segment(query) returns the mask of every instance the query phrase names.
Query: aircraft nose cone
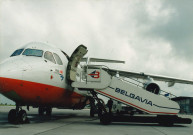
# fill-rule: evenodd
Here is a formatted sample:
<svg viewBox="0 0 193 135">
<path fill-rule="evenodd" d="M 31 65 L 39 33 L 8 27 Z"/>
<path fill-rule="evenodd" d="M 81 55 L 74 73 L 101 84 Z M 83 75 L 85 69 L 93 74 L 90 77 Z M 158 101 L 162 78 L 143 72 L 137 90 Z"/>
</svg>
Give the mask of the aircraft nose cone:
<svg viewBox="0 0 193 135">
<path fill-rule="evenodd" d="M 10 99 L 14 101 L 19 100 L 20 100 L 19 95 L 18 97 L 17 91 L 14 91 L 20 86 L 22 75 L 22 70 L 18 70 L 18 69 L 12 61 L 6 61 L 8 62 L 4 62 L 0 64 L 0 93 Z"/>
<path fill-rule="evenodd" d="M 12 62 L 14 61 L 10 60 L 7 60 L 0 64 L 0 94 L 1 92 L 4 96 L 5 93 L 10 91 L 14 89 L 16 86 L 14 82 L 14 80 L 22 80 L 22 70 L 18 68 L 16 64 Z"/>
<path fill-rule="evenodd" d="M 21 79 L 22 75 L 22 70 L 19 69 L 16 64 L 15 64 L 11 61 L 7 61 L 5 62 L 0 64 L 0 77 L 1 79 L 4 78 L 19 79 Z"/>
</svg>

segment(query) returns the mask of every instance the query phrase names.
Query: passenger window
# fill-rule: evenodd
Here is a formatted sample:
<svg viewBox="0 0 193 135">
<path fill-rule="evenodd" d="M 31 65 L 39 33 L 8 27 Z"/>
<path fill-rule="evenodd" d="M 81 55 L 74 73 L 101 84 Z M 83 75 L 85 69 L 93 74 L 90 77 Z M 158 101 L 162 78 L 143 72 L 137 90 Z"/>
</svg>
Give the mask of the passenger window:
<svg viewBox="0 0 193 135">
<path fill-rule="evenodd" d="M 57 62 L 57 64 L 62 65 L 63 65 L 62 61 L 59 56 L 55 53 L 53 53 L 54 56 Z"/>
<path fill-rule="evenodd" d="M 55 60 L 51 52 L 47 51 L 46 53 L 45 51 L 44 58 L 56 64 Z"/>
<path fill-rule="evenodd" d="M 10 57 L 15 56 L 16 56 L 20 55 L 23 51 L 25 49 L 19 49 L 15 51 L 14 52 Z"/>
</svg>

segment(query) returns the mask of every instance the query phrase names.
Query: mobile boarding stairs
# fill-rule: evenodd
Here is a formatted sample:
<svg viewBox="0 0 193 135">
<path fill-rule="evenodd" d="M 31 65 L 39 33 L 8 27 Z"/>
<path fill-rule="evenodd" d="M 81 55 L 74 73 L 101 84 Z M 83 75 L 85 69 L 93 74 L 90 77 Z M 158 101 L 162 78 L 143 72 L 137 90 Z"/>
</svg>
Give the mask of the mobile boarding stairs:
<svg viewBox="0 0 193 135">
<path fill-rule="evenodd" d="M 84 55 L 88 51 L 82 46 L 72 54 L 71 58 L 71 62 L 69 62 L 68 71 L 68 79 L 72 80 L 71 86 L 80 90 L 86 90 L 90 91 L 96 97 L 96 93 L 100 94 L 129 106 L 135 108 L 148 114 L 153 114 L 155 117 L 149 116 L 113 116 L 109 114 L 103 106 L 103 114 L 100 119 L 103 124 L 108 124 L 111 122 L 131 122 L 154 123 L 159 123 L 163 125 L 167 125 L 169 126 L 174 124 L 172 123 L 178 123 L 189 124 L 193 121 L 191 119 L 181 118 L 177 116 L 177 115 L 180 110 L 179 104 L 175 102 L 166 97 L 159 94 L 160 93 L 155 93 L 148 91 L 142 87 L 141 87 L 136 83 L 129 81 L 128 82 L 129 78 L 117 77 L 120 75 L 112 75 L 109 71 L 107 67 L 94 65 L 88 65 L 89 63 L 83 67 L 82 66 L 82 71 L 78 72 L 77 67 L 77 63 L 79 63 Z M 79 79 L 76 78 L 77 74 L 79 74 Z"/>
</svg>

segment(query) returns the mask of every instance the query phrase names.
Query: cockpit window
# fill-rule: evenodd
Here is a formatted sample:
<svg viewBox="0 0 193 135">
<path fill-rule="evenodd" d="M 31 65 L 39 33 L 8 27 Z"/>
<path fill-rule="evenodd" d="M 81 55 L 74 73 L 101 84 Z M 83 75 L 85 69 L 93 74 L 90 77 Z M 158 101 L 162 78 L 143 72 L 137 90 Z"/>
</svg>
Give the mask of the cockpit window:
<svg viewBox="0 0 193 135">
<path fill-rule="evenodd" d="M 62 65 L 63 65 L 62 61 L 59 56 L 55 53 L 53 53 L 54 56 L 56 60 L 57 64 Z"/>
<path fill-rule="evenodd" d="M 43 53 L 43 51 L 42 50 L 32 49 L 26 49 L 23 53 L 22 55 L 29 56 L 31 56 L 42 57 Z"/>
<path fill-rule="evenodd" d="M 46 53 L 45 51 L 44 58 L 56 64 L 55 60 L 51 52 L 47 51 Z"/>
<path fill-rule="evenodd" d="M 15 51 L 10 57 L 15 56 L 16 56 L 20 55 L 23 51 L 25 49 L 19 49 Z"/>
</svg>

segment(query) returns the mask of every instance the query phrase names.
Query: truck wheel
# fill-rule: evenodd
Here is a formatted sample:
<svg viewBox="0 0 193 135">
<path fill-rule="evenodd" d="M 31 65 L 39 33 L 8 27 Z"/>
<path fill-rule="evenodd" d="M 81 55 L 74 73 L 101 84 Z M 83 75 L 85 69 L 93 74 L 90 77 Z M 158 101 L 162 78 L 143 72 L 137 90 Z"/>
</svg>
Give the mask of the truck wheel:
<svg viewBox="0 0 193 135">
<path fill-rule="evenodd" d="M 100 118 L 100 123 L 105 125 L 109 125 L 112 121 L 112 115 L 108 113 L 106 113 L 102 114 L 102 116 Z"/>
</svg>

